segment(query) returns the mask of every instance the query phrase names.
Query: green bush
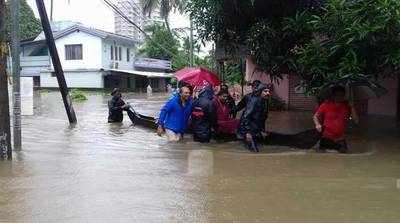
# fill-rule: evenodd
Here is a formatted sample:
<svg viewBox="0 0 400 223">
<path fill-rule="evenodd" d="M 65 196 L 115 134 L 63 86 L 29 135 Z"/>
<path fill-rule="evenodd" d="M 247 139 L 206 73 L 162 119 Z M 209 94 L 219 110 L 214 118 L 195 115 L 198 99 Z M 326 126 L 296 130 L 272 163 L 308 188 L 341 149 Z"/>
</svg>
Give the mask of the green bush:
<svg viewBox="0 0 400 223">
<path fill-rule="evenodd" d="M 77 89 L 75 89 L 71 91 L 71 96 L 72 100 L 78 102 L 82 102 L 87 100 L 87 98 L 84 92 L 81 91 Z"/>
</svg>

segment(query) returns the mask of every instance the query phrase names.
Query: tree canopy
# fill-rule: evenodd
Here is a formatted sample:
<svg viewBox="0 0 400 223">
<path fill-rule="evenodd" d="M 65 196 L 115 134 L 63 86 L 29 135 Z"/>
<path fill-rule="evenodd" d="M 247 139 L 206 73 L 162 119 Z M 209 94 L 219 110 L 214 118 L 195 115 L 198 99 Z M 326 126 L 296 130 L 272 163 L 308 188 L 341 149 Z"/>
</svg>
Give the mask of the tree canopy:
<svg viewBox="0 0 400 223">
<path fill-rule="evenodd" d="M 149 16 L 157 9 L 161 10 L 160 11 L 160 17 L 164 19 L 167 29 L 170 30 L 169 21 L 169 16 L 171 12 L 171 11 L 176 9 L 182 12 L 185 8 L 186 0 L 140 0 L 140 4 L 142 5 L 142 10 L 143 14 L 148 14 Z"/>
<path fill-rule="evenodd" d="M 162 24 L 155 24 L 151 26 L 146 28 L 146 31 L 150 33 L 151 38 L 146 40 L 139 50 L 139 54 L 142 54 L 148 57 L 157 59 L 170 60 L 172 61 L 172 67 L 175 71 L 184 67 L 189 66 L 190 56 L 190 42 L 188 36 L 181 38 L 180 34 L 173 30 L 172 31 L 172 35 L 166 26 Z M 193 42 L 194 54 L 194 65 L 200 66 L 204 66 L 212 70 L 215 67 L 213 63 L 213 57 L 209 56 L 201 59 L 198 55 L 200 51 L 200 45 L 196 40 Z"/>
<path fill-rule="evenodd" d="M 33 11 L 27 3 L 26 0 L 20 0 L 20 18 L 19 16 L 20 24 L 20 39 L 22 40 L 32 38 L 37 36 L 41 31 L 42 30 L 40 20 L 35 17 Z M 11 0 L 6 1 L 6 26 L 7 40 L 10 40 L 10 33 L 12 21 L 11 20 L 10 6 Z"/>
<path fill-rule="evenodd" d="M 396 0 L 371 0 L 355 1 L 351 0 L 301 1 L 284 0 L 280 1 L 270 0 L 230 0 L 189 0 L 188 9 L 202 39 L 214 41 L 229 54 L 238 54 L 238 48 L 242 47 L 246 49 L 246 54 L 251 55 L 260 69 L 267 72 L 274 79 L 278 79 L 283 73 L 296 74 L 302 77 L 304 86 L 308 93 L 315 93 L 326 82 L 350 75 L 364 75 L 370 77 L 384 76 L 399 70 L 400 58 L 400 32 L 400 2 Z"/>
</svg>

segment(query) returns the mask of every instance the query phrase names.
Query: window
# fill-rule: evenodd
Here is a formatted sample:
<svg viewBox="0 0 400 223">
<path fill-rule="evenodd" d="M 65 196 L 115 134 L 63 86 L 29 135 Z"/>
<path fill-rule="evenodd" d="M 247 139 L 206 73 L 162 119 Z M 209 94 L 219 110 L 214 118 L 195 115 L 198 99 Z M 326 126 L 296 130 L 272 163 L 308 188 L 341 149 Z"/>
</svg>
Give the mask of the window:
<svg viewBox="0 0 400 223">
<path fill-rule="evenodd" d="M 127 62 L 131 61 L 130 60 L 130 50 L 131 49 L 127 48 Z"/>
<path fill-rule="evenodd" d="M 118 57 L 118 47 L 116 46 L 114 47 L 115 51 L 115 60 L 118 61 L 119 60 Z"/>
<path fill-rule="evenodd" d="M 119 51 L 119 59 L 118 57 L 119 61 L 122 61 L 122 47 L 118 47 Z"/>
<path fill-rule="evenodd" d="M 81 60 L 83 59 L 82 50 L 82 44 L 75 44 L 71 45 L 65 45 L 65 56 L 66 60 Z"/>
<path fill-rule="evenodd" d="M 114 47 L 115 46 L 111 45 L 111 60 L 114 60 Z"/>
</svg>

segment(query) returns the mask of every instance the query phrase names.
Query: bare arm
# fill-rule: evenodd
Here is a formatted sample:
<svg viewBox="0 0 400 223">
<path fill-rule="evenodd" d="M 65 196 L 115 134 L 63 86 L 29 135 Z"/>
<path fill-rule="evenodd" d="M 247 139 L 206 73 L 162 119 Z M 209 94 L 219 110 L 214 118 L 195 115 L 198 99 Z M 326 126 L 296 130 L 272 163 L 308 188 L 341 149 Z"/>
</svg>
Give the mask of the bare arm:
<svg viewBox="0 0 400 223">
<path fill-rule="evenodd" d="M 316 113 L 313 117 L 313 122 L 314 120 L 315 127 L 318 132 L 322 132 L 322 125 L 320 121 L 320 118 Z"/>
<path fill-rule="evenodd" d="M 359 117 L 355 108 L 353 104 L 350 104 L 350 113 L 351 117 L 354 122 L 354 123 L 358 124 L 359 122 Z"/>
</svg>

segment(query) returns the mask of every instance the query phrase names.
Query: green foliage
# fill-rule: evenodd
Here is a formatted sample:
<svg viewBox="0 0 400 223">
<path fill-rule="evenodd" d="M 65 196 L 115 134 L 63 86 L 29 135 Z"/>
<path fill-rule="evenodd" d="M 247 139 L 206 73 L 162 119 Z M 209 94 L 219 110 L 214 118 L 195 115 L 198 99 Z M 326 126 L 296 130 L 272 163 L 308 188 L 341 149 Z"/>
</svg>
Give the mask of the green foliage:
<svg viewBox="0 0 400 223">
<path fill-rule="evenodd" d="M 186 0 L 140 0 L 140 4 L 142 5 L 143 13 L 144 14 L 150 15 L 157 9 L 159 9 L 160 13 L 160 17 L 164 19 L 167 28 L 170 32 L 169 21 L 169 16 L 172 10 L 179 10 L 181 13 L 184 9 L 186 4 Z"/>
<path fill-rule="evenodd" d="M 239 84 L 242 82 L 243 74 L 240 68 L 240 66 L 239 62 L 231 61 L 225 63 L 225 68 L 223 72 L 223 74 L 225 81 L 231 84 Z"/>
<path fill-rule="evenodd" d="M 322 7 L 301 7 L 292 1 L 230 0 L 190 0 L 188 10 L 192 17 L 202 39 L 215 41 L 229 53 L 238 55 L 237 49 L 244 46 L 260 68 L 268 73 L 274 81 L 279 79 L 283 73 L 296 74 L 303 78 L 302 84 L 308 94 L 315 94 L 320 90 L 321 86 L 328 82 L 333 81 L 345 76 L 362 76 L 375 77 L 398 73 L 400 66 L 400 0 L 365 0 L 361 1 L 345 0 L 327 0 Z M 310 3 L 319 1 L 307 1 Z"/>
<path fill-rule="evenodd" d="M 149 57 L 159 59 L 172 60 L 178 52 L 180 46 L 179 42 L 168 30 L 164 25 L 160 24 L 155 24 L 146 28 L 146 31 L 151 33 L 151 39 L 147 39 L 144 44 L 139 50 L 139 53 L 144 54 Z"/>
<path fill-rule="evenodd" d="M 27 4 L 26 0 L 20 0 L 20 18 L 19 16 L 20 24 L 20 39 L 22 40 L 31 38 L 35 37 L 40 33 L 42 29 L 41 25 L 40 20 L 35 17 L 33 12 L 29 5 Z M 6 26 L 7 40 L 10 40 L 10 33 L 12 21 L 11 20 L 10 6 L 11 0 L 6 1 L 6 16 L 5 14 L 6 22 Z"/>
<path fill-rule="evenodd" d="M 270 74 L 272 80 L 279 78 L 282 78 L 281 74 L 288 73 L 295 69 L 294 58 L 294 50 L 296 46 L 302 44 L 312 36 L 312 32 L 305 22 L 306 22 L 310 14 L 306 11 L 296 13 L 293 17 L 288 17 L 280 19 L 268 20 L 263 20 L 254 24 L 249 33 L 247 43 L 250 53 L 253 57 L 261 70 L 265 71 Z"/>
<path fill-rule="evenodd" d="M 307 92 L 316 93 L 323 84 L 330 81 L 333 81 L 345 76 L 362 76 L 375 77 L 388 75 L 399 70 L 400 58 L 400 2 L 396 0 L 392 0 L 378 1 L 374 0 L 354 1 L 348 1 L 330 0 L 326 6 L 324 12 L 320 15 L 313 15 L 309 17 L 307 22 L 313 34 L 313 38 L 311 38 L 295 50 L 296 57 L 297 71 L 303 78 L 305 87 Z"/>
<path fill-rule="evenodd" d="M 157 59 L 172 60 L 172 67 L 175 71 L 183 68 L 189 66 L 190 58 L 190 42 L 187 37 L 184 38 L 182 45 L 178 38 L 179 34 L 172 30 L 172 35 L 169 31 L 164 25 L 160 24 L 156 24 L 149 27 L 145 30 L 151 32 L 151 39 L 146 40 L 144 44 L 140 48 L 138 52 L 148 57 Z M 215 65 L 214 56 L 210 55 L 203 58 L 199 58 L 198 54 L 200 51 L 200 44 L 195 40 L 193 44 L 194 50 L 194 66 L 203 66 L 211 70 L 215 70 Z"/>
<path fill-rule="evenodd" d="M 77 89 L 75 89 L 71 91 L 71 96 L 72 100 L 78 102 L 82 102 L 87 100 L 87 98 L 84 92 L 81 91 Z"/>
</svg>

